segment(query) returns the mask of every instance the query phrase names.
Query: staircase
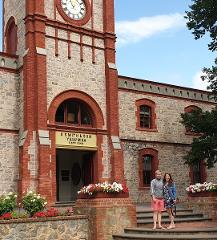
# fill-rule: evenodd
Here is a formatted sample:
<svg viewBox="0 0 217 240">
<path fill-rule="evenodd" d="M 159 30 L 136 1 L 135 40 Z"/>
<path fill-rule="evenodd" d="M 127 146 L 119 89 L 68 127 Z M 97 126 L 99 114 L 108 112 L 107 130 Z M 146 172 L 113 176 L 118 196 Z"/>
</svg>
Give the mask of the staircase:
<svg viewBox="0 0 217 240">
<path fill-rule="evenodd" d="M 126 228 L 123 234 L 113 236 L 113 240 L 157 240 L 161 239 L 170 240 L 193 240 L 191 239 L 200 240 L 217 240 L 217 222 L 213 222 L 209 217 L 204 215 L 200 213 L 194 213 L 193 210 L 187 209 L 180 207 L 177 210 L 177 214 L 175 222 L 176 222 L 176 229 L 168 230 L 162 230 L 160 229 L 156 230 L 152 230 L 153 224 L 152 215 L 152 211 L 148 207 L 142 206 L 137 206 L 137 228 Z M 165 211 L 162 216 L 162 220 L 163 226 L 168 226 L 169 220 L 168 216 Z"/>
</svg>

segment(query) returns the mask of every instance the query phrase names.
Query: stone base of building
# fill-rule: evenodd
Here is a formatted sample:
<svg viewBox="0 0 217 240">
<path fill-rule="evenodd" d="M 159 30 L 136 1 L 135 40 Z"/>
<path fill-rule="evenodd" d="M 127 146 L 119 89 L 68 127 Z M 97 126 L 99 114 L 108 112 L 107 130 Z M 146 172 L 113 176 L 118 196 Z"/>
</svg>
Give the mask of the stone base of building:
<svg viewBox="0 0 217 240">
<path fill-rule="evenodd" d="M 137 224 L 136 219 L 136 207 L 129 198 L 94 198 L 90 199 L 79 199 L 76 201 L 75 212 L 77 214 L 87 215 L 89 219 L 91 238 L 91 240 L 112 240 L 112 234 L 118 234 L 123 233 L 124 228 L 129 227 L 136 227 Z"/>
<path fill-rule="evenodd" d="M 206 193 L 207 194 L 199 194 L 189 195 L 186 201 L 187 207 L 192 208 L 195 212 L 199 212 L 209 216 L 210 217 L 214 220 L 217 220 L 217 193 L 210 193 L 210 195 Z"/>
<path fill-rule="evenodd" d="M 67 217 L 44 218 L 38 219 L 21 219 L 6 221 L 0 221 L 0 239 L 3 240 L 13 239 L 20 240 L 29 239 L 33 240 L 58 239 L 79 240 L 81 239 L 85 240 L 89 240 L 89 228 L 88 219 L 84 216 L 71 216 Z"/>
</svg>

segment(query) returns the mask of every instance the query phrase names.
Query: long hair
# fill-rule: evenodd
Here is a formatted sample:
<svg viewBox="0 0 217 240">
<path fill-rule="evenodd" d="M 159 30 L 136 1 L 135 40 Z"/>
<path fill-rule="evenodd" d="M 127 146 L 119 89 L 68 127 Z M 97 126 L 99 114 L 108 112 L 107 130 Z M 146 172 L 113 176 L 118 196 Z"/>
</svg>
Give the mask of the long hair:
<svg viewBox="0 0 217 240">
<path fill-rule="evenodd" d="M 167 183 L 171 186 L 173 184 L 173 180 L 171 174 L 169 173 L 165 173 L 164 175 L 163 182 L 165 186 L 166 182 L 166 175 L 169 175 L 170 177 L 169 183 Z"/>
</svg>

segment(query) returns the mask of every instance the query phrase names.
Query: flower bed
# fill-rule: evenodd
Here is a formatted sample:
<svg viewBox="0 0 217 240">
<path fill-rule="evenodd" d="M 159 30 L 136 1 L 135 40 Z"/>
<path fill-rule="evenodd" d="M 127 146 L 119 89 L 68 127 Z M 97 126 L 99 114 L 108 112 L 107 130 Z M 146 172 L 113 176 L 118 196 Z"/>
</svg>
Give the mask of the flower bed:
<svg viewBox="0 0 217 240">
<path fill-rule="evenodd" d="M 47 218 L 63 216 L 70 216 L 74 213 L 72 208 L 68 208 L 67 210 L 63 211 L 59 211 L 58 209 L 52 208 L 45 209 L 45 208 L 47 204 L 46 199 L 41 196 L 31 191 L 30 191 L 22 198 L 22 202 L 17 204 L 17 195 L 13 193 L 5 194 L 1 196 L 0 197 L 0 220 L 12 220 L 17 219 L 38 218 Z M 15 211 L 16 207 L 18 210 Z M 21 212 L 21 208 L 23 209 Z"/>
<path fill-rule="evenodd" d="M 200 183 L 198 183 L 194 185 L 190 185 L 190 186 L 186 188 L 186 191 L 191 195 L 197 195 L 198 197 L 198 194 L 203 195 L 205 194 L 205 195 L 210 195 L 209 193 L 213 193 L 215 195 L 216 192 L 217 194 L 217 184 L 215 184 L 211 182 L 207 183 L 206 182 L 202 184 Z M 204 193 L 208 193 L 207 194 L 206 194 Z"/>
<path fill-rule="evenodd" d="M 85 186 L 79 191 L 78 192 L 78 198 L 97 197 L 101 198 L 106 197 L 125 197 L 129 196 L 129 192 L 128 189 L 125 184 L 120 184 L 115 182 L 111 184 L 110 184 L 106 182 L 103 183 L 91 184 L 87 186 Z"/>
</svg>

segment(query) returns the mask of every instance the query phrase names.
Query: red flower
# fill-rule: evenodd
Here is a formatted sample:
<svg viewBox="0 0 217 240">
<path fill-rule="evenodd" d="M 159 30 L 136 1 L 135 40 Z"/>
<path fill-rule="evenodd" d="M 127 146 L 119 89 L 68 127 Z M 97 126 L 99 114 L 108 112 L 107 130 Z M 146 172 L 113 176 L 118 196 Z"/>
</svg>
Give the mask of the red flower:
<svg viewBox="0 0 217 240">
<path fill-rule="evenodd" d="M 69 217 L 70 216 L 74 213 L 73 208 L 67 208 L 66 213 Z"/>
<path fill-rule="evenodd" d="M 10 213 L 6 213 L 2 215 L 1 218 L 1 219 L 5 220 L 9 220 L 12 219 L 12 214 Z"/>
<path fill-rule="evenodd" d="M 46 214 L 47 217 L 55 217 L 59 215 L 59 213 L 58 209 L 52 208 L 51 208 L 47 210 L 45 214 Z"/>
<path fill-rule="evenodd" d="M 46 213 L 44 212 L 39 212 L 35 213 L 33 217 L 35 218 L 39 218 L 46 217 Z"/>
</svg>

